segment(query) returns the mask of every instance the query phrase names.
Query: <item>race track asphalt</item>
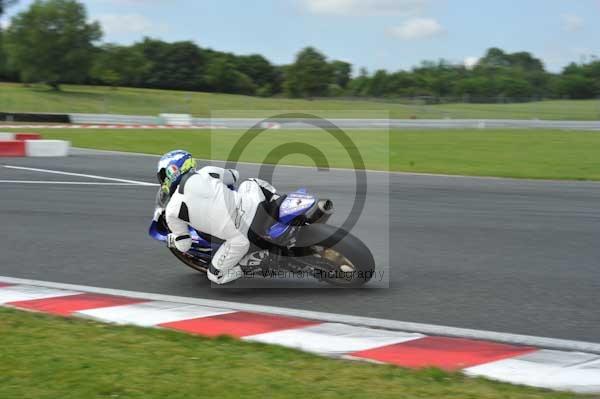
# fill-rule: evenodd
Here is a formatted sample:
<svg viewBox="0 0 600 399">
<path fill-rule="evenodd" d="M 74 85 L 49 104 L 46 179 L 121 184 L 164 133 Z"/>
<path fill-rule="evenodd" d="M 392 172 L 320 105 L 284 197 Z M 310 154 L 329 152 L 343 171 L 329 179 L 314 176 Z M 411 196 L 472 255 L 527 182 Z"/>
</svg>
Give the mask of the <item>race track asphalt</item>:
<svg viewBox="0 0 600 399">
<path fill-rule="evenodd" d="M 0 183 L 0 275 L 148 292 L 215 299 L 514 333 L 600 342 L 600 183 L 587 182 L 562 182 L 369 173 L 367 204 L 353 232 L 367 243 L 375 255 L 381 275 L 366 289 L 345 290 L 327 289 L 317 281 L 261 280 L 261 288 L 251 288 L 257 281 L 246 281 L 230 289 L 212 289 L 205 277 L 183 266 L 161 245 L 145 235 L 152 215 L 155 188 L 140 186 L 103 186 Z M 152 182 L 156 158 L 80 151 L 65 159 L 2 158 L 0 164 L 39 168 Z M 331 222 L 340 224 L 351 208 L 354 190 L 354 172 L 335 170 L 320 173 L 310 168 L 277 167 L 274 177 L 275 184 L 282 192 L 305 186 L 321 196 L 333 198 L 339 212 Z M 0 168 L 0 180 L 99 181 L 87 178 Z M 238 168 L 245 177 L 257 175 L 259 167 L 244 164 Z"/>
</svg>

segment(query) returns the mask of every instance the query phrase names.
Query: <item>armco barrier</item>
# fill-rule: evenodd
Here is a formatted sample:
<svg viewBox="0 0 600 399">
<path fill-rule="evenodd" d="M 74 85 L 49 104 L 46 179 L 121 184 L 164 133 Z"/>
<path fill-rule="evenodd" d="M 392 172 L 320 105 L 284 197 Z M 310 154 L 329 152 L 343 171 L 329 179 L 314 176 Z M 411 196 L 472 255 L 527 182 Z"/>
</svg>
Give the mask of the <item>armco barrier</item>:
<svg viewBox="0 0 600 399">
<path fill-rule="evenodd" d="M 159 124 L 159 118 L 152 116 L 119 115 L 103 114 L 69 114 L 70 119 L 73 124 L 91 125 L 100 124 L 110 124 L 143 125 L 152 125 Z"/>
<path fill-rule="evenodd" d="M 490 129 L 503 128 L 542 129 L 591 130 L 600 130 L 600 121 L 557 121 L 535 120 L 487 119 L 476 120 L 472 119 L 441 119 L 419 120 L 391 119 L 330 119 L 326 121 L 318 119 L 281 119 L 275 118 L 267 121 L 280 129 L 313 129 L 318 127 L 325 128 L 330 122 L 343 129 Z M 215 127 L 235 129 L 248 129 L 262 122 L 260 118 L 193 118 L 193 125 L 210 125 Z"/>
<path fill-rule="evenodd" d="M 484 129 L 507 128 L 536 129 L 541 128 L 575 130 L 600 130 L 600 121 L 565 121 L 494 119 L 420 119 L 416 120 L 408 119 L 329 119 L 330 122 L 343 129 L 353 129 L 357 128 L 364 129 Z M 79 125 L 160 125 L 163 121 L 160 117 L 148 116 L 95 114 L 70 114 L 69 117 L 72 123 Z M 251 118 L 191 118 L 191 126 L 211 126 L 219 128 L 242 129 L 247 129 L 262 121 L 261 119 Z M 299 129 L 325 127 L 326 123 L 319 119 L 272 119 L 267 122 L 282 129 Z"/>
</svg>

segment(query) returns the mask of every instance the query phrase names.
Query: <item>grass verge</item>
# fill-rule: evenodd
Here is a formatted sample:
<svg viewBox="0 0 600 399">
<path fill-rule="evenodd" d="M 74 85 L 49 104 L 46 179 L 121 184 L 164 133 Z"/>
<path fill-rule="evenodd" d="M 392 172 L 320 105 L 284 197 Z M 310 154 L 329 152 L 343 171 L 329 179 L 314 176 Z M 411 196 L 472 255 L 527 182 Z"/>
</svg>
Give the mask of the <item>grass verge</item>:
<svg viewBox="0 0 600 399">
<path fill-rule="evenodd" d="M 429 130 L 400 130 L 387 133 L 379 131 L 359 130 L 349 130 L 348 134 L 363 156 L 366 169 L 380 170 L 521 178 L 579 180 L 600 180 L 600 135 L 596 132 L 573 132 L 553 130 Z M 228 158 L 232 147 L 242 135 L 242 131 L 228 130 L 159 131 L 155 130 L 50 130 L 36 130 L 48 138 L 69 140 L 77 147 L 160 154 L 176 148 L 188 148 L 197 158 L 222 160 Z M 297 131 L 280 130 L 266 132 L 243 152 L 241 161 L 265 163 L 266 154 L 279 145 L 292 142 L 308 143 L 317 146 L 325 155 L 331 167 L 352 168 L 353 164 L 344 147 L 328 135 L 320 131 L 307 130 Z M 313 161 L 304 155 L 291 155 L 283 158 L 282 163 L 292 165 L 314 165 Z"/>
<path fill-rule="evenodd" d="M 78 319 L 66 319 L 0 308 L 0 397 L 25 399 L 86 398 L 188 398 L 192 397 L 239 398 L 286 398 L 299 397 L 322 398 L 461 398 L 503 398 L 571 398 L 575 395 L 509 385 L 431 369 L 412 371 L 394 367 L 327 359 L 280 347 L 248 343 L 225 338 L 207 339 L 170 331 L 106 325 Z"/>
<path fill-rule="evenodd" d="M 252 116 L 259 117 L 272 116 L 271 111 L 305 111 L 328 117 L 347 117 L 362 118 L 388 116 L 403 119 L 414 117 L 421 119 L 460 118 L 584 120 L 600 120 L 600 100 L 563 100 L 505 104 L 483 104 L 455 103 L 435 105 L 378 101 L 331 99 L 309 100 L 278 98 L 264 98 L 225 94 L 144 89 L 66 85 L 62 86 L 62 92 L 54 91 L 43 85 L 36 85 L 29 87 L 12 83 L 0 83 L 0 110 L 18 112 L 91 113 L 109 113 L 157 116 L 161 112 L 189 113 L 200 117 L 217 116 Z"/>
</svg>

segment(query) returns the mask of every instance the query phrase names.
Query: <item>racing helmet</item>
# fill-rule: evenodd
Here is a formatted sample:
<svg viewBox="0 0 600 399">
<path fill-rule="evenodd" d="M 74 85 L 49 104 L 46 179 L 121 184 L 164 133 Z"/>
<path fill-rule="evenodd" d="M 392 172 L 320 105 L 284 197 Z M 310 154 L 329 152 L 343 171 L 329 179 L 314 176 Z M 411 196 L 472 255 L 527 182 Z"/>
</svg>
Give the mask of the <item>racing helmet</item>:
<svg viewBox="0 0 600 399">
<path fill-rule="evenodd" d="M 157 177 L 158 181 L 161 186 L 161 194 L 165 196 L 171 196 L 177 187 L 184 175 L 196 169 L 196 162 L 188 151 L 180 150 L 175 150 L 163 155 L 159 161 L 157 171 Z"/>
</svg>

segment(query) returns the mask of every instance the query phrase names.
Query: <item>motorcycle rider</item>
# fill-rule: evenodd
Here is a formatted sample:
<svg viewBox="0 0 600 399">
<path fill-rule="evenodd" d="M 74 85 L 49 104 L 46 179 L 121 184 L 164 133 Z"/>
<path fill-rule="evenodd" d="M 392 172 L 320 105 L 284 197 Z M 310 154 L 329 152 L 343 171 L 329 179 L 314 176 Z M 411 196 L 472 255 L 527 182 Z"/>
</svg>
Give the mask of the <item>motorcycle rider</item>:
<svg viewBox="0 0 600 399">
<path fill-rule="evenodd" d="M 250 247 L 249 232 L 260 205 L 278 198 L 275 188 L 265 181 L 258 179 L 248 179 L 239 186 L 238 190 L 234 192 L 234 186 L 239 179 L 239 171 L 209 166 L 196 170 L 196 163 L 189 152 L 177 150 L 165 154 L 158 163 L 157 177 L 161 186 L 158 197 L 158 202 L 165 210 L 166 222 L 171 232 L 168 236 L 167 245 L 184 253 L 191 249 L 192 241 L 189 232 L 189 226 L 201 232 L 225 241 L 214 255 L 207 274 L 210 281 L 219 284 L 226 284 L 236 280 L 244 275 L 239 263 L 248 252 Z"/>
</svg>

